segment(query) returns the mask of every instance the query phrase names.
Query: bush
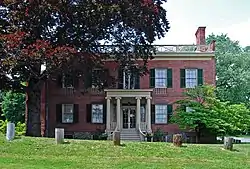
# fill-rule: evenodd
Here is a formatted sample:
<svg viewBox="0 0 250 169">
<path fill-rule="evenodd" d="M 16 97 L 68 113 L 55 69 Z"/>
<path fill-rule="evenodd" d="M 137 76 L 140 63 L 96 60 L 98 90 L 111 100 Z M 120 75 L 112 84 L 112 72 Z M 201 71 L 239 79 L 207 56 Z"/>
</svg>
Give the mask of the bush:
<svg viewBox="0 0 250 169">
<path fill-rule="evenodd" d="M 17 136 L 21 136 L 25 135 L 26 130 L 26 126 L 25 123 L 18 122 L 15 126 L 15 135 Z M 7 126 L 8 121 L 6 119 L 5 121 L 1 120 L 0 121 L 0 133 L 5 134 L 6 134 Z"/>
<path fill-rule="evenodd" d="M 21 93 L 15 93 L 11 91 L 4 93 L 2 97 L 2 106 L 1 106 L 3 114 L 7 120 L 12 122 L 16 124 L 16 126 L 18 122 L 22 122 L 23 123 L 25 119 L 25 95 Z"/>
</svg>

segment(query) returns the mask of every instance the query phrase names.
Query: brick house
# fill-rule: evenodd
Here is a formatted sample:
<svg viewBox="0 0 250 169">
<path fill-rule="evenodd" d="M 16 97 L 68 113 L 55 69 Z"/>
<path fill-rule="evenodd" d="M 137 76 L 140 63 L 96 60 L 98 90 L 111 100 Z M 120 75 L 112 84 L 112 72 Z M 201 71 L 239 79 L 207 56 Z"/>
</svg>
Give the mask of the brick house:
<svg viewBox="0 0 250 169">
<path fill-rule="evenodd" d="M 181 131 L 176 124 L 169 124 L 169 118 L 173 114 L 173 110 L 177 107 L 172 103 L 183 98 L 183 92 L 187 88 L 192 88 L 200 84 L 215 84 L 215 43 L 205 45 L 205 27 L 199 27 L 196 33 L 196 45 L 160 45 L 156 46 L 157 52 L 154 59 L 149 61 L 148 66 L 150 73 L 141 77 L 119 70 L 119 66 L 111 60 L 107 60 L 105 65 L 109 70 L 110 74 L 120 79 L 115 89 L 108 88 L 103 91 L 98 91 L 94 88 L 90 88 L 87 94 L 82 95 L 79 90 L 74 90 L 74 88 L 81 89 L 81 84 L 77 83 L 66 83 L 66 76 L 59 80 L 59 84 L 52 80 L 45 84 L 41 100 L 42 111 L 41 109 L 42 136 L 53 136 L 56 127 L 61 127 L 65 129 L 65 135 L 71 135 L 79 133 L 94 132 L 98 130 L 102 130 L 110 133 L 116 130 L 120 130 L 122 135 L 122 139 L 142 139 L 142 132 L 149 131 L 154 131 L 159 128 L 168 133 L 176 133 Z"/>
</svg>

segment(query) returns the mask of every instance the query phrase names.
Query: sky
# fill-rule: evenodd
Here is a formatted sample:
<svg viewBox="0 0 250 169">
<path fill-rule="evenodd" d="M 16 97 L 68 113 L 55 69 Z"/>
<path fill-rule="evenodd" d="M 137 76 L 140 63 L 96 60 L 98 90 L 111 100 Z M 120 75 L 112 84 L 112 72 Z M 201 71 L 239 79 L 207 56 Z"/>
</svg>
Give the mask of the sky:
<svg viewBox="0 0 250 169">
<path fill-rule="evenodd" d="M 240 45 L 244 47 L 246 46 L 250 46 L 250 0 L 168 0 L 164 5 L 164 7 L 167 11 L 167 18 L 170 23 L 170 28 L 165 38 L 156 41 L 155 44 L 191 44 L 195 43 L 195 32 L 199 26 L 206 26 L 206 36 L 212 33 L 219 35 L 222 33 L 227 34 L 233 40 L 239 41 Z"/>
</svg>

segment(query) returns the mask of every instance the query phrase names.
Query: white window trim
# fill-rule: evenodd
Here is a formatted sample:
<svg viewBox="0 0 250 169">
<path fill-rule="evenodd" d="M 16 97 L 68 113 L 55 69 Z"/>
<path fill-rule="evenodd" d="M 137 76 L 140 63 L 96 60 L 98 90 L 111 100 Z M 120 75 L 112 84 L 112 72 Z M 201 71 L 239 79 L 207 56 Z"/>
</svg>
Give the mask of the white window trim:
<svg viewBox="0 0 250 169">
<path fill-rule="evenodd" d="M 74 87 L 72 83 L 70 86 L 65 86 L 65 78 L 66 78 L 64 73 L 63 72 L 62 81 L 62 88 L 66 88 L 73 89 Z"/>
<path fill-rule="evenodd" d="M 74 104 L 66 104 L 62 104 L 62 123 L 73 123 L 74 121 Z M 64 120 L 64 113 L 66 113 L 65 110 L 65 106 L 67 105 L 68 106 L 72 106 L 72 112 L 71 112 L 73 117 L 72 121 L 69 122 L 65 121 Z M 70 112 L 66 112 L 68 113 Z"/>
<path fill-rule="evenodd" d="M 157 119 L 156 116 L 157 118 L 157 113 L 156 109 L 157 111 L 157 106 L 166 106 L 166 110 L 168 110 L 167 104 L 159 104 L 155 105 L 155 123 L 156 124 L 168 124 L 168 111 L 166 114 L 166 121 L 164 122 L 157 122 L 157 121 L 156 118 Z M 165 114 L 164 113 L 164 115 L 165 115 Z"/>
<path fill-rule="evenodd" d="M 155 88 L 167 88 L 167 73 L 168 69 L 166 68 L 156 68 L 155 71 L 155 80 L 154 78 L 155 82 Z M 156 86 L 157 82 L 156 84 L 156 78 L 157 80 L 156 75 L 157 73 L 156 72 L 160 70 L 165 70 L 166 74 L 165 81 L 165 86 Z"/>
<path fill-rule="evenodd" d="M 198 69 L 194 68 L 190 68 L 186 69 L 185 70 L 185 88 L 196 88 L 194 87 L 198 86 Z M 196 72 L 196 85 L 193 87 L 188 86 L 187 83 L 187 71 L 190 70 L 188 71 L 193 70 L 197 71 Z"/>
<path fill-rule="evenodd" d="M 103 122 L 104 112 L 104 108 L 103 104 L 91 104 L 91 123 L 98 124 L 102 124 Z M 102 107 L 102 117 L 99 122 L 95 121 L 93 121 L 93 105 L 103 106 Z"/>
</svg>

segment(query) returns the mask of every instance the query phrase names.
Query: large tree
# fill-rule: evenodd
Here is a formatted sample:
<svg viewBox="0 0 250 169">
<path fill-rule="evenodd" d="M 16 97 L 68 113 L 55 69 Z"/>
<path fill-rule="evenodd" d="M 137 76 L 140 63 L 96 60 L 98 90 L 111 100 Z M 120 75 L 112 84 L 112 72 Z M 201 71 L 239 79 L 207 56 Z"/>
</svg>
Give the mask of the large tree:
<svg viewBox="0 0 250 169">
<path fill-rule="evenodd" d="M 154 50 L 152 43 L 158 38 L 164 37 L 169 28 L 169 23 L 166 17 L 166 10 L 161 6 L 167 0 L 104 0 L 26 0 L 22 1 L 18 0 L 3 0 L 0 15 L 1 32 L 0 37 L 1 42 L 0 69 L 1 88 L 17 90 L 21 90 L 27 93 L 28 99 L 27 103 L 28 107 L 27 135 L 36 136 L 40 136 L 40 102 L 41 90 L 43 82 L 57 73 L 67 73 L 77 78 L 81 78 L 86 89 L 89 85 L 87 80 L 92 72 L 92 68 L 97 67 L 102 68 L 103 64 L 102 60 L 108 57 L 112 57 L 121 67 L 125 67 L 144 73 L 147 69 L 147 60 L 152 57 Z M 108 75 L 103 71 L 97 78 L 98 86 L 103 88 L 103 84 L 109 85 Z M 134 67 L 134 62 L 141 57 L 145 64 Z M 41 70 L 43 64 L 47 69 Z M 110 46 L 103 46 L 100 44 L 107 44 Z M 25 85 L 20 82 L 29 82 Z"/>
<path fill-rule="evenodd" d="M 229 135 L 236 135 L 245 133 L 249 130 L 250 126 L 250 110 L 243 104 L 231 104 L 228 102 L 223 102 L 216 98 L 215 93 L 215 87 L 207 85 L 202 85 L 204 86 L 199 86 L 193 89 L 189 89 L 185 94 L 187 99 L 176 101 L 179 105 L 176 110 L 176 114 L 171 118 L 171 121 L 178 124 L 181 128 L 186 129 L 190 129 L 196 132 L 197 143 L 199 142 L 201 134 L 204 131 L 212 133 L 218 135 L 222 136 Z"/>
<path fill-rule="evenodd" d="M 244 50 L 240 45 L 238 41 L 231 40 L 228 36 L 224 34 L 220 35 L 215 35 L 213 34 L 208 36 L 207 41 L 209 44 L 212 40 L 216 40 L 216 54 L 215 52 L 216 60 L 216 77 L 217 95 L 219 99 L 225 101 L 229 101 L 232 103 L 244 103 L 249 105 L 250 99 L 250 54 L 247 46 Z"/>
</svg>

